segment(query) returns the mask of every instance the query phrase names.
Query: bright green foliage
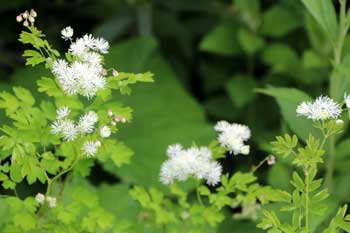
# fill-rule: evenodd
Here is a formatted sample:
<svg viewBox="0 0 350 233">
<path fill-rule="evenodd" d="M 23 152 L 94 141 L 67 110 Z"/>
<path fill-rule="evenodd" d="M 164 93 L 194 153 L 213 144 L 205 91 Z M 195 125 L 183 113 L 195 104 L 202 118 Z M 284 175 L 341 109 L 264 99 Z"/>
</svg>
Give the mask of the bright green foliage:
<svg viewBox="0 0 350 233">
<path fill-rule="evenodd" d="M 111 123 L 111 117 L 107 112 L 112 112 L 122 117 L 123 122 L 129 122 L 132 118 L 132 109 L 112 98 L 112 91 L 116 90 L 122 94 L 131 94 L 129 85 L 138 82 L 153 82 L 152 73 L 148 72 L 144 74 L 121 73 L 110 77 L 106 88 L 99 91 L 94 99 L 87 101 L 77 96 L 69 96 L 63 91 L 57 78 L 53 77 L 43 77 L 37 81 L 38 91 L 45 94 L 49 97 L 38 102 L 29 90 L 21 87 L 14 87 L 12 92 L 4 91 L 0 93 L 0 108 L 10 120 L 8 125 L 1 125 L 0 148 L 0 179 L 2 187 L 15 195 L 5 195 L 2 201 L 9 212 L 0 222 L 2 232 L 109 232 L 117 228 L 114 215 L 100 206 L 97 193 L 82 182 L 73 186 L 73 190 L 67 193 L 64 189 L 71 180 L 81 179 L 89 175 L 92 167 L 97 160 L 103 163 L 112 163 L 118 167 L 129 162 L 134 152 L 122 142 L 113 138 L 103 138 L 98 131 L 88 135 L 84 135 L 74 141 L 64 141 L 52 133 L 51 124 L 56 118 L 56 109 L 62 106 L 70 107 L 72 117 L 77 117 L 89 111 L 97 112 L 99 122 L 98 128 Z M 35 66 L 44 62 L 46 68 L 51 68 L 52 64 L 60 55 L 44 38 L 43 34 L 33 25 L 26 28 L 30 31 L 23 31 L 20 36 L 20 42 L 31 45 L 35 50 L 26 50 L 23 55 L 26 59 L 26 65 Z M 35 198 L 31 196 L 22 199 L 22 194 L 17 192 L 17 185 L 24 183 L 31 185 L 38 182 L 42 183 L 47 191 Z M 96 159 L 89 158 L 82 153 L 82 146 L 85 139 L 92 140 L 99 140 L 101 147 L 96 155 Z M 120 124 L 109 127 L 112 132 L 117 132 Z M 67 60 L 73 60 L 72 56 L 66 55 Z"/>
<path fill-rule="evenodd" d="M 271 143 L 273 147 L 272 150 L 280 157 L 292 156 L 292 163 L 301 169 L 303 176 L 298 171 L 294 171 L 290 182 L 294 190 L 286 194 L 289 198 L 276 201 L 281 203 L 280 211 L 283 212 L 291 212 L 291 217 L 289 221 L 285 222 L 280 219 L 280 212 L 265 210 L 263 212 L 264 216 L 258 227 L 268 231 L 266 232 L 292 233 L 301 232 L 310 232 L 310 226 L 311 218 L 315 216 L 324 216 L 327 210 L 327 206 L 325 201 L 329 196 L 328 189 L 321 187 L 323 180 L 316 178 L 318 169 L 318 164 L 323 163 L 324 148 L 326 139 L 340 133 L 342 124 L 336 124 L 334 120 L 315 122 L 315 127 L 321 130 L 323 137 L 322 142 L 310 134 L 304 146 L 298 146 L 298 139 L 295 135 L 291 136 L 287 134 L 284 137 L 278 136 L 275 141 Z M 346 211 L 346 207 L 343 207 L 338 213 L 335 219 L 331 221 L 330 226 L 322 232 L 340 232 L 335 229 L 339 228 L 349 232 L 348 223 L 344 218 Z"/>
</svg>

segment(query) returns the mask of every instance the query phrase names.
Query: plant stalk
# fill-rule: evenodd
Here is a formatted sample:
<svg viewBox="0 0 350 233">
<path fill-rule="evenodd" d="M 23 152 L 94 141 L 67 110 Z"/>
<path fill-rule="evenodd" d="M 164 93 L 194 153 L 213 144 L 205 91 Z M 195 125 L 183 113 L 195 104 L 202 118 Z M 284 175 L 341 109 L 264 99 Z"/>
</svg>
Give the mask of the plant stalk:
<svg viewBox="0 0 350 233">
<path fill-rule="evenodd" d="M 309 201 L 310 203 L 309 196 L 309 188 L 310 184 L 309 179 L 309 169 L 307 169 L 304 174 L 305 174 L 305 189 L 304 193 L 305 197 L 305 232 L 308 233 L 310 232 L 309 225 Z"/>
</svg>

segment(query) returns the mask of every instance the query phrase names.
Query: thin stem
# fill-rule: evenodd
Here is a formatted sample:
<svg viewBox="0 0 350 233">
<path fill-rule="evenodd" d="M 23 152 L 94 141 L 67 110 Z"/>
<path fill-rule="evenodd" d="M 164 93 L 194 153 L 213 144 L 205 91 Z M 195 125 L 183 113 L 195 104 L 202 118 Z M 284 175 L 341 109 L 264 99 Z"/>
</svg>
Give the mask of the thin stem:
<svg viewBox="0 0 350 233">
<path fill-rule="evenodd" d="M 254 173 L 269 159 L 270 155 L 266 157 L 261 161 L 260 162 L 258 165 L 252 167 L 251 172 Z"/>
<path fill-rule="evenodd" d="M 349 21 L 349 16 L 346 11 L 346 0 L 340 0 L 339 3 L 340 3 L 339 32 L 336 44 L 334 44 L 334 60 L 335 64 L 334 85 L 335 89 L 330 91 L 331 94 L 333 94 L 332 98 L 337 97 L 339 91 L 338 89 L 340 80 L 340 76 L 338 71 L 336 71 L 337 67 L 341 64 L 342 55 L 342 51 L 344 46 L 344 42 L 350 25 Z M 330 192 L 332 192 L 333 173 L 334 169 L 335 151 L 335 142 L 336 144 L 335 136 L 330 136 L 329 149 L 329 157 L 326 169 L 326 183 L 328 187 Z"/>
<path fill-rule="evenodd" d="M 335 136 L 331 136 L 330 138 L 329 149 L 329 156 L 330 154 L 327 165 L 326 176 L 325 181 L 327 185 L 330 192 L 332 192 L 333 186 L 333 176 L 335 161 Z"/>
<path fill-rule="evenodd" d="M 305 189 L 304 193 L 305 197 L 305 229 L 306 233 L 309 233 L 309 201 L 310 203 L 309 196 L 309 188 L 310 184 L 309 179 L 309 170 L 308 168 L 305 172 Z"/>
<path fill-rule="evenodd" d="M 196 189 L 196 193 L 197 199 L 201 206 L 203 206 L 203 204 L 200 194 L 199 189 L 200 185 L 200 181 L 197 181 Z"/>
</svg>

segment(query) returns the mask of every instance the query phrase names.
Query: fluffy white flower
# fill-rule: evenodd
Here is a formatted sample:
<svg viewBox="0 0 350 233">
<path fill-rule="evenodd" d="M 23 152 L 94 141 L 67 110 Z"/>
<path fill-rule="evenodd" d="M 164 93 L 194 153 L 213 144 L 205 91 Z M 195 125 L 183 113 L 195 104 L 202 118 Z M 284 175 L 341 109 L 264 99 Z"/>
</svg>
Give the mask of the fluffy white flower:
<svg viewBox="0 0 350 233">
<path fill-rule="evenodd" d="M 66 119 L 68 120 L 58 120 L 54 121 L 51 125 L 51 131 L 52 133 L 57 135 L 61 135 L 65 141 L 72 141 L 77 137 L 78 131 L 77 127 L 76 126 L 72 120 Z"/>
<path fill-rule="evenodd" d="M 100 129 L 100 133 L 101 137 L 106 138 L 110 137 L 111 133 L 111 131 L 109 127 L 108 126 L 104 126 Z"/>
<path fill-rule="evenodd" d="M 62 119 L 66 117 L 70 114 L 70 110 L 67 106 L 63 106 L 57 109 L 57 119 Z"/>
<path fill-rule="evenodd" d="M 84 39 L 82 38 L 80 38 L 78 39 L 70 45 L 69 51 L 73 56 L 77 56 L 79 57 L 83 55 L 88 51 L 88 47 L 87 47 Z"/>
<path fill-rule="evenodd" d="M 41 193 L 38 193 L 35 197 L 36 202 L 40 204 L 43 204 L 45 200 L 45 195 Z"/>
<path fill-rule="evenodd" d="M 184 149 L 178 144 L 170 145 L 167 150 L 167 155 L 169 159 L 165 161 L 162 165 L 160 173 L 160 179 L 162 183 L 166 184 L 170 184 L 175 180 L 184 181 L 191 177 L 199 180 L 202 179 L 206 180 L 208 185 L 216 185 L 220 180 L 222 169 L 221 165 L 215 161 L 212 160 L 212 155 L 209 149 L 204 147 L 199 148 L 195 147 L 192 147 L 188 149 Z"/>
<path fill-rule="evenodd" d="M 62 121 L 60 120 L 55 120 L 51 125 L 51 133 L 57 135 L 57 134 L 61 134 L 62 132 Z"/>
<path fill-rule="evenodd" d="M 350 108 L 350 94 L 349 96 L 346 92 L 344 95 L 344 100 L 345 104 L 348 109 Z"/>
<path fill-rule="evenodd" d="M 94 142 L 96 141 L 86 141 L 83 146 L 82 148 L 83 154 L 87 156 L 87 157 L 91 157 L 95 156 L 97 152 L 100 145 L 101 144 Z"/>
<path fill-rule="evenodd" d="M 91 34 L 87 34 L 82 37 L 84 38 L 82 38 L 85 44 L 85 46 L 91 49 L 94 49 L 95 45 L 95 39 Z"/>
<path fill-rule="evenodd" d="M 110 46 L 109 45 L 108 41 L 106 41 L 106 40 L 102 38 L 97 38 L 99 39 L 95 39 L 95 45 L 94 43 L 95 49 L 96 49 L 101 53 L 105 54 L 108 53 L 108 50 Z"/>
<path fill-rule="evenodd" d="M 80 133 L 87 134 L 92 133 L 94 129 L 94 125 L 96 124 L 98 120 L 98 116 L 97 116 L 96 112 L 92 111 L 90 111 L 84 115 L 80 117 L 78 124 L 78 128 Z"/>
<path fill-rule="evenodd" d="M 177 155 L 177 154 L 181 152 L 183 148 L 182 149 L 182 145 L 178 144 L 175 144 L 168 146 L 167 151 L 168 158 L 169 156 L 170 158 Z"/>
<path fill-rule="evenodd" d="M 56 198 L 54 197 L 50 197 L 50 196 L 46 198 L 47 201 L 50 208 L 52 208 L 56 207 L 57 203 L 56 202 Z"/>
<path fill-rule="evenodd" d="M 78 134 L 78 129 L 77 127 L 72 120 L 63 120 L 65 121 L 61 121 L 61 130 L 63 137 L 64 140 L 67 141 L 71 141 L 75 140 Z"/>
<path fill-rule="evenodd" d="M 65 40 L 68 40 L 72 38 L 74 31 L 70 26 L 63 28 L 61 31 L 62 38 Z"/>
<path fill-rule="evenodd" d="M 215 125 L 214 129 L 219 132 L 219 134 L 217 139 L 221 146 L 226 148 L 227 149 L 232 153 L 235 155 L 240 154 L 249 154 L 250 147 L 249 146 L 244 144 L 244 142 L 248 140 L 251 136 L 251 132 L 249 128 L 247 126 L 235 123 L 231 124 L 225 121 L 220 121 Z"/>
<path fill-rule="evenodd" d="M 321 120 L 337 119 L 340 115 L 341 113 L 341 109 L 340 105 L 333 100 L 327 96 L 320 96 L 313 102 L 303 102 L 298 106 L 296 111 L 298 116 L 304 116 L 314 121 Z"/>
</svg>

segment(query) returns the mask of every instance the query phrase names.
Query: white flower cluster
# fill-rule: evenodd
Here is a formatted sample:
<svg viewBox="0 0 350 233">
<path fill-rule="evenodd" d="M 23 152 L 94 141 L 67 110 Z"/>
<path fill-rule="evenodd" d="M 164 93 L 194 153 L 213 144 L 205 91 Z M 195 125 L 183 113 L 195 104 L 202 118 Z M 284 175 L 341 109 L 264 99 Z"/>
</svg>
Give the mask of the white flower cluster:
<svg viewBox="0 0 350 233">
<path fill-rule="evenodd" d="M 93 133 L 95 130 L 95 126 L 98 121 L 98 117 L 95 111 L 90 111 L 80 117 L 78 123 L 76 123 L 72 120 L 68 118 L 71 112 L 69 108 L 64 106 L 57 109 L 57 113 L 56 120 L 52 123 L 51 128 L 51 132 L 56 135 L 60 135 L 65 141 L 72 141 L 76 139 L 80 135 L 84 136 L 85 135 Z M 85 155 L 89 157 L 94 156 L 97 152 L 98 148 L 101 146 L 101 142 L 98 140 L 94 141 L 86 141 L 83 145 L 82 150 Z M 102 138 L 109 138 L 111 134 L 111 130 L 106 124 L 99 129 L 99 133 Z"/>
<path fill-rule="evenodd" d="M 167 150 L 167 155 L 169 159 L 165 161 L 162 165 L 160 173 L 160 179 L 163 184 L 170 184 L 175 180 L 184 181 L 191 177 L 199 180 L 201 179 L 205 179 L 208 185 L 215 185 L 220 182 L 221 172 L 222 174 L 222 168 L 220 164 L 212 159 L 212 154 L 210 150 L 206 147 L 192 147 L 188 149 L 183 149 L 181 145 L 177 144 L 169 146 Z"/>
<path fill-rule="evenodd" d="M 53 208 L 57 206 L 56 198 L 54 197 L 49 197 L 51 196 L 45 197 L 45 195 L 41 193 L 38 193 L 35 197 L 35 199 L 37 203 L 43 205 L 46 200 L 50 208 Z"/>
<path fill-rule="evenodd" d="M 340 115 L 342 111 L 340 105 L 333 100 L 327 96 L 320 96 L 313 102 L 303 102 L 299 104 L 296 110 L 297 115 L 299 116 L 303 116 L 314 121 L 323 120 L 335 119 L 339 118 Z"/>
<path fill-rule="evenodd" d="M 251 136 L 251 132 L 249 128 L 247 126 L 239 124 L 233 123 L 231 124 L 226 121 L 219 121 L 214 127 L 217 132 L 219 132 L 218 138 L 218 142 L 219 142 L 221 146 L 225 148 L 235 155 L 239 154 L 243 154 L 245 155 L 249 154 L 250 150 L 250 146 L 244 144 Z"/>
<path fill-rule="evenodd" d="M 91 134 L 94 130 L 95 125 L 98 121 L 98 117 L 95 111 L 90 111 L 85 114 L 81 116 L 77 124 L 72 120 L 68 119 L 70 112 L 69 107 L 64 106 L 57 109 L 57 115 L 56 120 L 52 123 L 51 127 L 51 131 L 53 134 L 60 135 L 66 141 L 72 141 L 76 139 L 78 135 Z"/>
<path fill-rule="evenodd" d="M 73 61 L 70 63 L 63 59 L 59 59 L 52 64 L 52 72 L 58 79 L 62 88 L 66 94 L 71 95 L 80 94 L 90 99 L 96 95 L 97 91 L 105 88 L 107 71 L 103 67 L 103 58 L 102 54 L 108 53 L 109 43 L 102 38 L 94 38 L 92 35 L 88 34 L 80 38 L 76 39 L 76 41 L 71 43 L 69 50 L 69 52 L 73 57 Z M 73 35 L 73 29 L 70 27 L 66 27 L 61 31 L 62 37 L 66 40 L 70 40 Z"/>
</svg>

